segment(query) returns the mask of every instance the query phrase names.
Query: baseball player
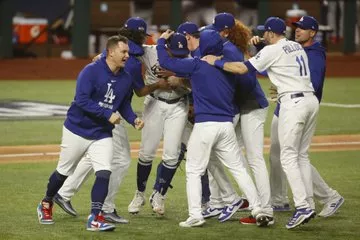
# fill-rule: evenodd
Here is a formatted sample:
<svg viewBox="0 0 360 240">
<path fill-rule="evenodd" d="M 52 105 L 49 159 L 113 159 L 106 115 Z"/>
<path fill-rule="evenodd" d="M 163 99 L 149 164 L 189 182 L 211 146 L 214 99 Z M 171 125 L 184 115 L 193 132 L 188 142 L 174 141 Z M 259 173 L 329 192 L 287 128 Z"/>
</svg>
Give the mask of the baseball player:
<svg viewBox="0 0 360 240">
<path fill-rule="evenodd" d="M 318 29 L 318 23 L 316 19 L 310 16 L 304 16 L 297 22 L 292 24 L 296 26 L 295 41 L 301 44 L 307 54 L 309 62 L 309 67 L 311 79 L 315 92 L 315 96 L 321 101 L 326 68 L 326 59 L 325 50 L 319 42 L 315 42 L 314 38 Z M 274 211 L 285 211 L 290 210 L 289 201 L 287 195 L 287 182 L 284 174 L 281 168 L 280 161 L 280 149 L 278 135 L 278 120 L 280 104 L 278 103 L 274 113 L 271 128 L 270 164 L 271 168 L 270 180 L 272 195 L 272 200 Z M 324 206 L 318 216 L 327 217 L 333 215 L 343 203 L 344 199 L 337 191 L 330 188 L 322 178 L 319 173 L 313 165 L 311 165 L 312 179 L 315 198 L 319 200 Z M 254 42 L 255 44 L 259 42 L 258 37 Z M 316 208 L 313 204 L 312 209 Z"/>
<path fill-rule="evenodd" d="M 239 76 L 238 83 L 236 87 L 235 97 L 235 101 L 238 107 L 236 113 L 240 113 L 240 119 L 239 124 L 234 120 L 238 141 L 240 146 L 245 146 L 247 156 L 246 160 L 253 172 L 262 206 L 266 210 L 271 221 L 268 221 L 270 225 L 274 224 L 273 213 L 270 200 L 270 187 L 267 169 L 263 156 L 263 146 L 264 124 L 267 112 L 268 103 L 257 79 L 255 73 Z M 247 199 L 240 199 L 231 184 L 224 171 L 219 170 L 223 167 L 219 165 L 215 182 L 210 176 L 210 187 L 211 197 L 210 205 L 203 213 L 204 217 L 207 218 L 219 215 L 219 221 L 222 222 L 229 220 L 234 213 L 240 208 L 244 208 L 248 206 Z M 248 55 L 248 43 L 251 34 L 250 30 L 239 21 L 234 19 L 232 15 L 228 13 L 220 13 L 215 17 L 213 25 L 207 27 L 217 30 L 224 39 L 224 48 L 223 52 L 224 58 L 230 61 L 244 61 L 244 55 Z M 240 222 L 246 224 L 256 224 L 256 219 L 250 215 L 250 217 L 241 219 Z M 224 205 L 225 199 L 233 195 L 237 196 L 237 202 L 228 203 Z"/>
<path fill-rule="evenodd" d="M 115 226 L 104 222 L 104 219 L 100 212 L 108 191 L 109 180 L 111 173 L 111 165 L 113 152 L 112 131 L 114 124 L 119 124 L 121 117 L 115 112 L 118 110 L 126 120 L 134 126 L 139 129 L 143 128 L 144 122 L 138 118 L 133 111 L 130 104 L 131 87 L 132 83 L 131 77 L 124 69 L 125 63 L 129 57 L 128 52 L 129 51 L 127 38 L 120 36 L 114 36 L 108 39 L 106 47 L 107 51 L 107 55 L 106 59 L 87 65 L 78 75 L 75 97 L 68 111 L 66 119 L 64 123 L 60 157 L 57 168 L 50 177 L 45 196 L 40 203 L 37 208 L 39 222 L 42 224 L 53 224 L 52 214 L 53 198 L 61 187 L 68 176 L 71 175 L 84 154 L 87 153 L 91 160 L 95 173 L 96 177 L 91 194 L 91 212 L 88 218 L 87 225 L 87 230 L 92 231 L 110 231 L 115 229 Z"/>
<path fill-rule="evenodd" d="M 233 99 L 235 80 L 232 76 L 226 75 L 221 71 L 209 65 L 197 58 L 186 58 L 182 59 L 169 56 L 165 46 L 165 39 L 167 39 L 174 33 L 169 30 L 162 34 L 158 42 L 157 48 L 160 66 L 164 68 L 179 74 L 189 75 L 191 83 L 194 100 L 195 122 L 194 127 L 189 140 L 186 166 L 187 188 L 189 211 L 189 217 L 186 221 L 179 223 L 180 227 L 193 227 L 202 226 L 205 222 L 201 210 L 201 182 L 200 177 L 204 174 L 212 152 L 221 162 L 227 166 L 239 185 L 248 197 L 253 206 L 253 213 L 256 217 L 260 225 L 264 224 L 267 225 L 268 219 L 266 215 L 262 211 L 255 187 L 250 176 L 248 175 L 245 164 L 240 158 L 240 150 L 236 140 L 235 132 L 233 127 L 232 120 L 234 116 L 233 103 Z M 205 30 L 200 35 L 200 51 L 202 55 L 209 53 L 220 55 L 222 54 L 223 44 L 221 37 L 217 32 L 210 30 Z M 187 44 L 185 36 L 179 37 L 179 43 L 183 45 Z"/>
<path fill-rule="evenodd" d="M 143 117 L 148 123 L 142 131 L 141 141 L 137 171 L 137 188 L 133 199 L 128 207 L 129 213 L 137 214 L 145 203 L 145 196 L 146 184 L 152 167 L 152 163 L 155 157 L 156 152 L 162 137 L 164 143 L 162 160 L 159 172 L 159 184 L 155 184 L 155 188 L 150 200 L 152 204 L 153 211 L 160 215 L 165 214 L 165 196 L 178 165 L 178 159 L 180 152 L 182 134 L 187 121 L 188 103 L 186 96 L 188 92 L 181 89 L 177 89 L 169 91 L 157 90 L 145 97 Z M 157 81 L 160 68 L 155 45 L 144 45 L 144 55 L 140 57 L 143 62 L 146 69 L 145 74 L 145 80 L 148 85 Z M 176 56 L 186 56 L 190 53 L 186 46 L 180 44 L 174 39 L 168 43 L 170 52 Z"/>
<path fill-rule="evenodd" d="M 208 56 L 203 59 L 209 63 L 230 72 L 242 74 L 257 71 L 261 72 L 266 70 L 271 81 L 277 88 L 278 92 L 278 100 L 281 104 L 279 116 L 279 124 L 278 133 L 281 151 L 280 160 L 289 182 L 292 191 L 296 209 L 290 221 L 286 224 L 286 228 L 291 229 L 307 222 L 316 215 L 310 204 L 312 195 L 311 170 L 311 166 L 307 154 L 315 128 L 319 105 L 318 101 L 314 94 L 314 89 L 311 82 L 307 56 L 305 52 L 300 44 L 286 39 L 284 35 L 286 27 L 285 23 L 282 19 L 275 17 L 268 18 L 263 26 L 258 26 L 258 29 L 264 31 L 264 39 L 269 45 L 265 47 L 255 56 L 244 62 L 227 62 L 214 56 Z"/>
<path fill-rule="evenodd" d="M 147 26 L 143 19 L 137 17 L 135 18 L 129 18 L 119 32 L 121 35 L 126 36 L 129 40 L 129 58 L 125 65 L 125 69 L 132 77 L 133 82 L 132 87 L 137 96 L 141 97 L 157 89 L 169 89 L 167 83 L 164 79 L 160 79 L 156 83 L 145 85 L 141 73 L 141 63 L 138 58 L 145 53 L 142 46 L 146 38 L 146 32 Z M 112 166 L 112 174 L 110 178 L 108 194 L 103 206 L 103 215 L 106 221 L 116 223 L 128 223 L 129 221 L 118 215 L 115 205 L 115 197 L 118 191 L 123 178 L 126 174 L 131 162 L 130 149 L 127 132 L 123 122 L 113 128 L 113 140 L 114 150 Z M 65 182 L 62 187 L 55 196 L 54 200 L 63 210 L 71 215 L 76 216 L 77 214 L 73 208 L 70 201 L 71 197 L 78 191 L 82 184 L 92 172 L 92 165 L 89 157 L 85 156 L 80 162 L 75 171 Z M 98 56 L 99 59 L 106 57 L 106 50 L 103 54 Z"/>
</svg>

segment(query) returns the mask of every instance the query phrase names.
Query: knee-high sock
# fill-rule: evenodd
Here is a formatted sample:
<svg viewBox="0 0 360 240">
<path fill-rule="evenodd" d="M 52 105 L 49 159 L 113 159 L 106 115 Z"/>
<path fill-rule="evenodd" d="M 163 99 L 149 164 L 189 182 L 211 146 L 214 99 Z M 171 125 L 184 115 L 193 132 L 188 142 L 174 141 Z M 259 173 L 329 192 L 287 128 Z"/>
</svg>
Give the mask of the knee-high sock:
<svg viewBox="0 0 360 240">
<path fill-rule="evenodd" d="M 156 189 L 154 189 L 161 193 L 160 194 L 164 196 L 166 194 L 177 168 L 177 166 L 169 166 L 165 164 L 167 163 L 162 162 L 161 166 L 158 168 L 160 168 L 159 175 L 160 173 L 159 179 L 159 183 Z"/>
<path fill-rule="evenodd" d="M 111 172 L 106 170 L 103 170 L 96 172 L 96 177 L 91 193 L 91 213 L 95 215 L 99 214 L 101 210 L 106 197 L 108 193 L 108 190 L 109 180 Z"/>
<path fill-rule="evenodd" d="M 67 176 L 60 174 L 56 169 L 50 177 L 49 176 L 49 181 L 47 187 L 46 195 L 43 201 L 52 202 L 52 200 L 55 195 L 61 187 L 65 181 L 67 177 Z"/>
<path fill-rule="evenodd" d="M 202 191 L 202 203 L 205 203 L 210 201 L 210 195 L 209 180 L 207 170 L 204 175 L 201 177 Z"/>
<path fill-rule="evenodd" d="M 148 163 L 146 163 L 142 161 L 139 159 L 137 167 L 137 183 L 138 191 L 143 192 L 145 191 L 148 178 L 151 171 L 152 166 L 152 162 Z"/>
</svg>

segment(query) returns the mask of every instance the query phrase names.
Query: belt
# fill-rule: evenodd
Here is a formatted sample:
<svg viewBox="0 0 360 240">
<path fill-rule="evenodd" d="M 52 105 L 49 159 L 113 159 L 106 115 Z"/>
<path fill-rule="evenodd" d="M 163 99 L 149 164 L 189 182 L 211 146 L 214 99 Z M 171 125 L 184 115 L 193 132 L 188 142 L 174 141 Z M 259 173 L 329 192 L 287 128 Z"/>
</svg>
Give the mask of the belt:
<svg viewBox="0 0 360 240">
<path fill-rule="evenodd" d="M 292 99 L 302 97 L 304 97 L 304 94 L 302 93 L 293 93 L 295 94 L 291 94 L 290 97 Z"/>
<path fill-rule="evenodd" d="M 180 97 L 175 99 L 166 99 L 156 96 L 152 93 L 151 92 L 150 96 L 160 101 L 164 102 L 168 104 L 173 104 L 177 103 L 183 99 L 184 99 L 184 97 Z"/>
<path fill-rule="evenodd" d="M 314 95 L 314 93 L 312 92 L 297 92 L 299 93 L 285 94 L 279 97 L 278 102 L 281 103 L 281 102 L 289 99 L 293 99 L 307 96 L 308 95 Z"/>
</svg>

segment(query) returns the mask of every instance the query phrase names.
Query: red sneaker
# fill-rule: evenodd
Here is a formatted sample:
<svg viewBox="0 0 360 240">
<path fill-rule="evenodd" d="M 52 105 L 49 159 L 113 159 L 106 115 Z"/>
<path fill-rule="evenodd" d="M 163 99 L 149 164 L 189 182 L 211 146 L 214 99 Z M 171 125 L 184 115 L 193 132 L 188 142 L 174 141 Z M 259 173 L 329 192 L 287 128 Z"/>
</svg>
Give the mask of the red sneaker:
<svg viewBox="0 0 360 240">
<path fill-rule="evenodd" d="M 41 201 L 38 206 L 37 209 L 38 217 L 40 225 L 41 224 L 54 224 L 54 222 L 52 218 L 52 213 L 53 203 L 51 202 Z"/>
<path fill-rule="evenodd" d="M 248 211 L 249 209 L 249 204 L 248 200 L 243 198 L 243 200 L 242 198 L 243 202 L 239 209 L 237 210 L 240 211 Z"/>
<path fill-rule="evenodd" d="M 254 216 L 250 216 L 248 217 L 242 218 L 239 220 L 241 224 L 248 225 L 256 225 L 256 218 L 252 217 Z"/>
</svg>

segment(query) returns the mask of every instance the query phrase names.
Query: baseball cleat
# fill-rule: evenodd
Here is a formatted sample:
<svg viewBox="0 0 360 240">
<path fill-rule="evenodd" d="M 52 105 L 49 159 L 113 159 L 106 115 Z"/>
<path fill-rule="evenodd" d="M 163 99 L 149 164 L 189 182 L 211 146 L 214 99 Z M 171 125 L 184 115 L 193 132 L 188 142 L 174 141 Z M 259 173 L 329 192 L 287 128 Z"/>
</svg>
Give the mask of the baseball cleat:
<svg viewBox="0 0 360 240">
<path fill-rule="evenodd" d="M 224 222 L 230 219 L 237 211 L 241 206 L 243 203 L 243 199 L 239 198 L 241 199 L 234 200 L 234 202 L 226 206 L 225 206 L 218 219 L 219 219 L 219 222 Z"/>
<path fill-rule="evenodd" d="M 205 220 L 203 219 L 194 219 L 196 218 L 189 217 L 186 221 L 182 222 L 179 223 L 180 228 L 181 227 L 188 228 L 193 227 L 197 227 L 202 226 L 205 222 Z"/>
<path fill-rule="evenodd" d="M 128 208 L 128 212 L 132 214 L 137 214 L 140 210 L 143 205 L 145 205 L 145 196 L 144 192 L 139 192 L 141 191 L 136 190 L 135 195 L 133 199 L 129 205 Z"/>
<path fill-rule="evenodd" d="M 77 212 L 76 211 L 72 206 L 71 202 L 70 201 L 66 201 L 61 195 L 57 194 L 56 194 L 53 199 L 54 202 L 67 213 L 70 215 L 75 216 L 73 217 L 77 216 Z"/>
<path fill-rule="evenodd" d="M 256 219 L 257 218 L 254 218 L 251 214 L 249 217 L 245 217 L 240 219 L 239 221 L 241 224 L 248 225 L 255 225 L 257 224 Z"/>
<path fill-rule="evenodd" d="M 105 221 L 112 223 L 128 224 L 129 222 L 130 221 L 118 215 L 116 210 L 114 208 L 114 211 L 110 213 L 108 213 L 102 212 L 103 218 L 104 216 Z"/>
<path fill-rule="evenodd" d="M 341 206 L 344 202 L 344 198 L 343 197 L 339 195 L 331 200 L 325 204 L 322 210 L 319 214 L 319 216 L 324 217 L 328 217 L 334 214 Z"/>
<path fill-rule="evenodd" d="M 220 215 L 222 212 L 224 208 L 213 208 L 209 206 L 209 207 L 205 209 L 202 213 L 202 214 L 205 219 L 208 218 L 209 218 Z"/>
<path fill-rule="evenodd" d="M 153 211 L 154 212 L 160 215 L 164 215 L 165 211 L 165 196 L 161 195 L 160 193 L 156 191 L 156 193 L 154 194 L 152 203 Z"/>
<path fill-rule="evenodd" d="M 105 223 L 105 221 L 104 217 L 100 214 L 96 216 L 94 214 L 90 214 L 88 218 L 87 225 L 87 230 L 90 231 L 112 231 L 115 229 L 115 225 L 109 224 L 110 223 Z"/>
<path fill-rule="evenodd" d="M 250 211 L 249 207 L 249 203 L 247 199 L 243 198 L 243 202 L 239 209 L 237 210 L 240 211 Z"/>
<path fill-rule="evenodd" d="M 53 218 L 52 217 L 52 213 L 53 203 L 51 202 L 41 201 L 38 206 L 37 209 L 38 219 L 40 224 L 54 224 Z"/>
<path fill-rule="evenodd" d="M 274 224 L 274 218 L 270 216 L 262 214 L 258 214 L 256 217 L 256 225 L 260 227 L 264 227 L 269 226 Z"/>
<path fill-rule="evenodd" d="M 287 229 L 291 229 L 296 227 L 300 225 L 300 224 L 304 224 L 308 222 L 311 218 L 314 218 L 316 214 L 314 210 L 310 208 L 303 208 L 299 209 L 296 209 L 296 210 L 293 215 L 290 219 L 286 226 Z"/>
</svg>

